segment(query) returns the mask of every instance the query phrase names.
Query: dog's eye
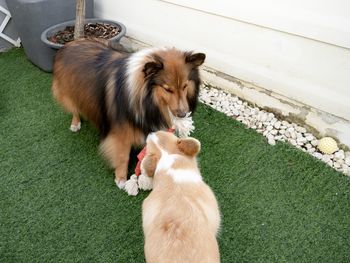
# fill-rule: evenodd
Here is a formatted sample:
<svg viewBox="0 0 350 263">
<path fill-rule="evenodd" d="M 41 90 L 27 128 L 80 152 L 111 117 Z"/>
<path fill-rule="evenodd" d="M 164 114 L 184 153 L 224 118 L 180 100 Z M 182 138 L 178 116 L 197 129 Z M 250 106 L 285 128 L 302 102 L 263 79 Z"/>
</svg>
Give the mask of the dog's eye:
<svg viewBox="0 0 350 263">
<path fill-rule="evenodd" d="M 166 92 L 171 93 L 173 93 L 173 91 L 167 86 L 163 86 L 163 88 Z"/>
<path fill-rule="evenodd" d="M 186 89 L 188 85 L 186 84 L 184 84 L 183 89 L 184 91 Z"/>
</svg>

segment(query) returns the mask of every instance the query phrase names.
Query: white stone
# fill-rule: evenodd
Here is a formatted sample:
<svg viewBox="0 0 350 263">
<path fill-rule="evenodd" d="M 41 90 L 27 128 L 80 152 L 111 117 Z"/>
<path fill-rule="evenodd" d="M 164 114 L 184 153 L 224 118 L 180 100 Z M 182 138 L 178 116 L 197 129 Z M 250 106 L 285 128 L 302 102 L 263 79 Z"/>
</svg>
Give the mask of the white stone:
<svg viewBox="0 0 350 263">
<path fill-rule="evenodd" d="M 308 149 L 312 148 L 312 145 L 309 143 L 308 143 L 304 146 Z"/>
<path fill-rule="evenodd" d="M 228 108 L 230 105 L 229 101 L 225 100 L 223 100 L 222 102 L 221 100 L 221 105 L 226 108 Z"/>
<path fill-rule="evenodd" d="M 341 165 L 345 163 L 345 160 L 344 159 L 340 159 L 335 161 Z"/>
<path fill-rule="evenodd" d="M 349 166 L 350 166 L 350 156 L 349 156 L 345 158 L 345 164 Z"/>
<path fill-rule="evenodd" d="M 239 116 L 240 114 L 240 112 L 238 110 L 234 109 L 232 109 L 231 112 L 232 115 L 235 116 Z"/>
<path fill-rule="evenodd" d="M 331 162 L 331 159 L 329 155 L 326 154 L 322 156 L 322 161 L 326 162 L 327 164 L 330 160 Z"/>
<path fill-rule="evenodd" d="M 269 131 L 271 131 L 273 128 L 273 126 L 267 126 L 266 130 L 267 129 Z"/>
<path fill-rule="evenodd" d="M 318 140 L 312 140 L 311 143 L 313 146 L 317 146 L 318 144 Z"/>
<path fill-rule="evenodd" d="M 303 127 L 297 126 L 296 129 L 298 132 L 305 133 L 306 131 L 307 130 Z"/>
<path fill-rule="evenodd" d="M 314 152 L 316 153 L 313 153 L 313 156 L 319 159 L 322 159 L 323 157 L 324 156 L 320 153 L 318 152 Z"/>
<path fill-rule="evenodd" d="M 307 141 L 305 137 L 299 137 L 298 139 L 297 137 L 297 142 L 300 143 L 305 144 Z"/>
<path fill-rule="evenodd" d="M 316 151 L 315 148 L 309 148 L 308 147 L 307 152 L 311 153 L 314 153 Z"/>
<path fill-rule="evenodd" d="M 335 168 L 340 168 L 341 166 L 339 163 L 335 162 L 333 164 L 334 169 Z"/>
<path fill-rule="evenodd" d="M 291 133 L 290 131 L 290 137 L 294 139 L 298 138 L 296 136 L 296 134 L 293 130 Z"/>
<path fill-rule="evenodd" d="M 314 136 L 310 134 L 305 137 L 308 141 L 310 141 L 314 140 Z"/>
<path fill-rule="evenodd" d="M 281 122 L 280 121 L 276 121 L 274 125 L 274 126 L 276 129 L 280 129 L 281 125 Z"/>
<path fill-rule="evenodd" d="M 348 165 L 344 164 L 342 164 L 341 167 L 344 173 L 347 173 L 350 169 Z"/>
<path fill-rule="evenodd" d="M 233 106 L 238 110 L 241 110 L 242 106 L 238 104 L 234 104 Z"/>
<path fill-rule="evenodd" d="M 289 126 L 289 123 L 286 121 L 282 121 L 282 125 L 285 126 Z"/>
<path fill-rule="evenodd" d="M 273 135 L 277 135 L 278 131 L 276 130 L 272 130 L 269 132 Z"/>
<path fill-rule="evenodd" d="M 274 118 L 270 121 L 271 125 L 275 126 L 273 125 L 278 121 L 276 120 L 278 119 Z"/>
<path fill-rule="evenodd" d="M 271 134 L 269 134 L 266 136 L 268 140 L 274 140 L 274 136 Z"/>
<path fill-rule="evenodd" d="M 345 158 L 345 154 L 343 150 L 340 150 L 334 153 L 334 157 L 336 160 L 340 159 L 344 159 Z"/>
<path fill-rule="evenodd" d="M 268 117 L 267 113 L 263 113 L 261 117 L 261 122 L 265 122 L 266 121 Z"/>
<path fill-rule="evenodd" d="M 274 114 L 272 113 L 268 113 L 267 120 L 270 121 L 274 118 Z"/>
<path fill-rule="evenodd" d="M 273 139 L 269 139 L 268 142 L 270 145 L 275 145 L 276 143 L 277 142 Z"/>
<path fill-rule="evenodd" d="M 297 144 L 297 143 L 294 139 L 290 139 L 288 140 L 291 144 L 296 146 Z"/>
<path fill-rule="evenodd" d="M 244 110 L 244 113 L 242 113 L 246 116 L 247 116 L 251 115 L 251 111 L 248 109 Z"/>
</svg>

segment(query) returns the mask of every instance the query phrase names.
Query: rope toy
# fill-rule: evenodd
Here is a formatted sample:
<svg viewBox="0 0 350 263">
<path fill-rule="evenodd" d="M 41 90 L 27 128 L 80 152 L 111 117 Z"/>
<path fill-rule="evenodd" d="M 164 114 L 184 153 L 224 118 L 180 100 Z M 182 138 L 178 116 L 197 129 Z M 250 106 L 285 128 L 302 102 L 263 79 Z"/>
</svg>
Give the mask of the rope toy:
<svg viewBox="0 0 350 263">
<path fill-rule="evenodd" d="M 135 196 L 139 193 L 139 189 L 146 190 L 151 190 L 153 185 L 153 178 L 146 175 L 142 173 L 141 163 L 146 153 L 147 149 L 146 145 L 140 152 L 137 156 L 138 162 L 135 169 L 134 174 L 126 182 L 124 190 L 130 195 Z M 179 137 L 187 137 L 194 131 L 195 127 L 194 128 L 192 117 L 189 115 L 192 113 L 187 113 L 184 118 L 178 118 L 174 116 L 171 117 L 172 123 L 172 127 L 168 129 L 168 132 L 173 132 Z"/>
</svg>

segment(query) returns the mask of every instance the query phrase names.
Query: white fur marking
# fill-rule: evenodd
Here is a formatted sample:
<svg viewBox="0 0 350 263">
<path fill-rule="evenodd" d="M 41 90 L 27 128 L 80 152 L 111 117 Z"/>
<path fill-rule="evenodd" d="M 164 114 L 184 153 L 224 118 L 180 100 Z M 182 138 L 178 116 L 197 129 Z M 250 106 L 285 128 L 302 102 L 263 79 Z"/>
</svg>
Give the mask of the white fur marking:
<svg viewBox="0 0 350 263">
<path fill-rule="evenodd" d="M 202 181 L 202 177 L 201 176 L 197 171 L 186 169 L 170 169 L 169 171 L 169 175 L 172 177 L 175 182 L 180 183 L 197 183 Z"/>
<path fill-rule="evenodd" d="M 147 48 L 139 51 L 133 54 L 128 58 L 127 65 L 126 73 L 127 81 L 127 88 L 130 94 L 132 94 L 134 90 L 140 88 L 139 86 L 144 84 L 138 81 L 144 76 L 143 70 L 145 63 L 153 61 L 154 60 L 150 59 L 151 55 L 159 51 L 163 50 L 167 50 L 167 48 L 160 48 L 154 47 L 156 48 Z M 135 101 L 135 96 L 130 96 L 130 100 L 131 104 L 139 108 L 139 114 L 143 115 L 142 106 L 141 104 L 142 100 L 138 101 Z M 136 117 L 138 120 L 143 117 L 136 114 Z"/>
<path fill-rule="evenodd" d="M 155 173 L 156 173 L 161 170 L 169 170 L 175 161 L 177 157 L 177 155 L 175 154 L 169 154 L 161 149 L 162 155 L 157 165 Z"/>
<path fill-rule="evenodd" d="M 124 180 L 120 180 L 119 183 L 117 179 L 115 179 L 115 182 L 119 189 L 124 189 L 125 187 L 125 185 L 126 181 Z"/>
<path fill-rule="evenodd" d="M 152 133 L 148 135 L 147 139 L 147 143 L 151 141 L 152 142 L 159 148 L 159 143 L 158 145 L 159 140 L 156 134 L 157 133 Z"/>
<path fill-rule="evenodd" d="M 169 49 L 165 47 L 154 47 L 152 48 L 146 48 L 138 51 L 132 54 L 129 58 L 127 64 L 127 75 L 130 76 L 141 69 L 144 65 L 145 59 L 146 58 L 152 54 L 157 52 L 160 51 L 165 51 Z"/>
<path fill-rule="evenodd" d="M 167 170 L 171 168 L 171 167 L 178 155 L 174 154 L 169 154 L 165 151 L 159 146 L 159 140 L 156 134 L 157 133 L 152 133 L 148 135 L 147 139 L 147 143 L 152 142 L 154 143 L 161 152 L 161 157 L 157 164 L 156 170 L 155 173 L 156 173 L 161 170 Z"/>
<path fill-rule="evenodd" d="M 162 50 L 167 50 L 167 48 L 160 48 L 154 47 L 156 48 L 147 48 L 134 53 L 129 58 L 127 62 L 127 68 L 126 72 L 128 88 L 131 91 L 136 84 L 137 84 L 138 74 L 143 74 L 142 70 L 145 64 L 145 62 L 148 62 L 152 60 L 146 61 L 146 58 L 150 56 L 152 54 Z"/>
<path fill-rule="evenodd" d="M 78 132 L 81 128 L 81 123 L 80 121 L 77 125 L 73 125 L 73 123 L 70 127 L 70 130 L 73 132 Z"/>
</svg>

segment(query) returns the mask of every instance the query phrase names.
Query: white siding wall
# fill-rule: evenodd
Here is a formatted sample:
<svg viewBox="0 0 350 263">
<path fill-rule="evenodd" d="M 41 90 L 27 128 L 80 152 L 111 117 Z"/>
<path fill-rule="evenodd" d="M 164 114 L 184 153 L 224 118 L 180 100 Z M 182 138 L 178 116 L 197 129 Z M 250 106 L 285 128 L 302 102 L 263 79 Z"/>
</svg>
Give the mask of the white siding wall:
<svg viewBox="0 0 350 263">
<path fill-rule="evenodd" d="M 101 17 L 119 20 L 127 26 L 129 36 L 152 45 L 174 46 L 184 49 L 193 49 L 207 53 L 206 65 L 222 72 L 307 105 L 350 121 L 350 1 L 346 0 L 323 1 L 281 0 L 217 0 L 170 0 L 166 1 L 152 0 L 139 1 L 135 0 L 100 0 L 95 3 L 95 14 Z"/>
</svg>

